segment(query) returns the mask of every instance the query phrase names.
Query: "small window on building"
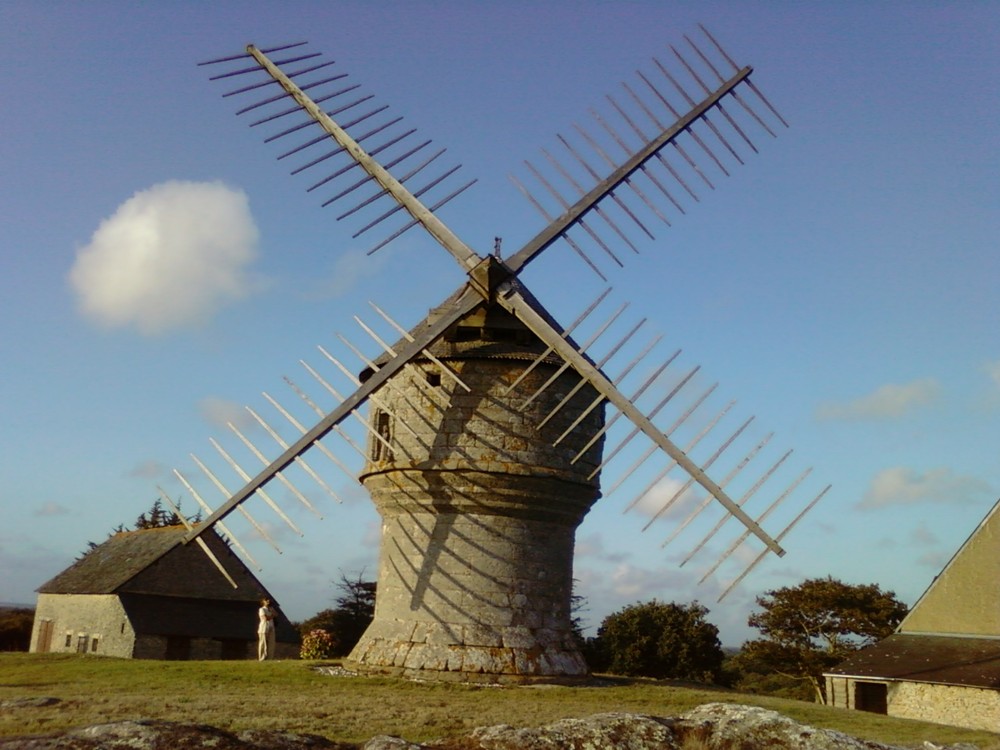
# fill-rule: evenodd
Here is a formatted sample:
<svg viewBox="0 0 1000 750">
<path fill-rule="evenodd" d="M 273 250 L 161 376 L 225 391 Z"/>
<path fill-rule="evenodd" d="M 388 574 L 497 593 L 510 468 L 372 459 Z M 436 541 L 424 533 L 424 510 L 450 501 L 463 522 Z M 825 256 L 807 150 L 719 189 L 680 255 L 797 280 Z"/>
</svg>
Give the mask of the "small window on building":
<svg viewBox="0 0 1000 750">
<path fill-rule="evenodd" d="M 436 371 L 428 371 L 426 374 L 426 380 L 429 385 L 433 387 L 439 387 L 441 384 L 441 374 Z"/>
<path fill-rule="evenodd" d="M 92 637 L 90 644 L 90 651 L 93 653 L 98 651 L 98 641 L 99 641 L 98 637 Z"/>
<path fill-rule="evenodd" d="M 72 642 L 73 632 L 67 632 L 66 634 L 64 647 L 69 648 L 72 646 Z"/>
<path fill-rule="evenodd" d="M 391 448 L 389 446 L 392 440 L 391 427 L 391 419 L 390 414 L 382 410 L 378 410 L 375 415 L 374 424 L 375 431 L 379 437 L 372 437 L 372 448 L 371 455 L 372 461 L 391 461 L 393 457 Z"/>
</svg>

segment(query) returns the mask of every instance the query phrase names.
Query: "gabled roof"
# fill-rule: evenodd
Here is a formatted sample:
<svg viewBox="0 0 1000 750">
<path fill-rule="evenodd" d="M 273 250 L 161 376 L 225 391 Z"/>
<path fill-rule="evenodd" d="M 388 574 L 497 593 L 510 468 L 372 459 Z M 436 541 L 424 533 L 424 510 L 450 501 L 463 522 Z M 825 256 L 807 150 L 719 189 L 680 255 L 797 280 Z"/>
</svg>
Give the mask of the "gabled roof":
<svg viewBox="0 0 1000 750">
<path fill-rule="evenodd" d="M 1000 605 L 996 583 L 1000 576 L 1000 501 L 993 507 L 921 596 L 897 629 L 898 633 L 949 634 L 989 637 L 1000 637 Z"/>
<path fill-rule="evenodd" d="M 219 537 L 210 530 L 201 536 L 239 586 L 235 590 L 196 544 L 183 545 L 182 540 L 187 531 L 182 525 L 117 533 L 39 588 L 38 592 L 44 594 L 99 594 L 136 593 L 233 601 L 253 601 L 269 595 L 262 585 Z"/>
<path fill-rule="evenodd" d="M 38 593 L 83 594 L 110 594 L 178 544 L 185 531 L 184 527 L 164 527 L 138 531 L 120 532 L 110 537 L 39 588 Z"/>
<path fill-rule="evenodd" d="M 872 646 L 859 651 L 825 674 L 834 676 L 928 683 L 986 688 L 1000 689 L 1000 638 L 985 638 L 897 633 Z"/>
</svg>

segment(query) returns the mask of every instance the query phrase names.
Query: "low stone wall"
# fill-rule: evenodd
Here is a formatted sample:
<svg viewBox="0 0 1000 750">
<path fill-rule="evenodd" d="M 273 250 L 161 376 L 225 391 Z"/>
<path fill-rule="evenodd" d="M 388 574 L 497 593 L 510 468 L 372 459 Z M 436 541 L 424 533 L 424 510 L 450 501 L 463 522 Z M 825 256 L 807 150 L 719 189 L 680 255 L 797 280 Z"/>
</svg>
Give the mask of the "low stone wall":
<svg viewBox="0 0 1000 750">
<path fill-rule="evenodd" d="M 995 732 L 1000 725 L 1000 691 L 987 689 L 908 682 L 900 682 L 889 686 L 889 715 L 902 718 L 907 718 Z"/>
</svg>

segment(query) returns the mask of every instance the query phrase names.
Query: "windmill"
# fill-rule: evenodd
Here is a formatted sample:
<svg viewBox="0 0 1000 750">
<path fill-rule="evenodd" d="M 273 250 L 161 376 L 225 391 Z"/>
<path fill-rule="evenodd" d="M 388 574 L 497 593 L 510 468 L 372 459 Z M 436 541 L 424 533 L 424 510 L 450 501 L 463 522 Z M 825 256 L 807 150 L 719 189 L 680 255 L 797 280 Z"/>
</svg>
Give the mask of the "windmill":
<svg viewBox="0 0 1000 750">
<path fill-rule="evenodd" d="M 236 491 L 202 460 L 194 459 L 207 480 L 227 499 L 214 510 L 187 476 L 174 472 L 206 514 L 203 522 L 190 527 L 185 544 L 216 526 L 249 555 L 225 524 L 231 514 L 240 513 L 263 535 L 266 529 L 247 510 L 250 499 L 259 498 L 296 531 L 300 531 L 271 494 L 276 485 L 313 510 L 292 476 L 303 476 L 335 495 L 311 463 L 318 453 L 351 474 L 328 443 L 341 438 L 365 459 L 360 478 L 383 519 L 375 619 L 346 663 L 356 670 L 449 679 L 519 682 L 584 676 L 588 671 L 573 641 L 570 610 L 575 529 L 601 494 L 600 475 L 639 438 L 649 446 L 616 481 L 613 491 L 644 471 L 653 479 L 625 509 L 633 509 L 668 480 L 670 489 L 646 525 L 684 505 L 688 517 L 673 524 L 672 539 L 712 510 L 719 517 L 685 561 L 702 551 L 731 518 L 743 527 L 702 579 L 751 544 L 753 557 L 722 596 L 769 553 L 784 555 L 780 541 L 829 488 L 821 489 L 778 534 L 767 533 L 761 524 L 805 484 L 809 469 L 772 490 L 787 468 L 788 451 L 750 479 L 741 472 L 763 452 L 771 436 L 742 449 L 748 419 L 717 444 L 706 436 L 730 411 L 708 412 L 716 386 L 694 392 L 698 366 L 675 373 L 678 351 L 650 365 L 656 338 L 623 366 L 621 355 L 636 347 L 643 320 L 619 334 L 627 305 L 606 314 L 607 289 L 565 326 L 529 291 L 521 275 L 525 268 L 554 245 L 563 244 L 601 279 L 638 247 L 635 232 L 651 241 L 650 217 L 669 226 L 700 183 L 714 189 L 710 173 L 730 173 L 712 146 L 743 163 L 734 143 L 756 150 L 747 133 L 753 126 L 771 136 L 785 122 L 750 79 L 751 67 L 739 67 L 704 27 L 700 45 L 685 35 L 686 52 L 670 47 L 685 80 L 658 61 L 607 101 L 610 117 L 594 112 L 595 128 L 559 137 L 563 162 L 544 149 L 545 167 L 525 166 L 548 197 L 539 197 L 517 178 L 512 179 L 548 224 L 521 248 L 502 258 L 499 238 L 489 251 L 475 251 L 442 221 L 442 209 L 476 181 L 456 182 L 459 166 L 440 166 L 442 154 L 404 125 L 302 43 L 247 51 L 206 62 L 214 81 L 240 80 L 222 96 L 250 101 L 236 112 L 267 132 L 264 141 L 292 143 L 277 159 L 305 159 L 291 173 L 322 174 L 306 190 L 325 194 L 323 205 L 347 206 L 336 218 L 361 221 L 354 239 L 379 226 L 389 234 L 372 245 L 371 254 L 418 225 L 453 257 L 465 276 L 457 289 L 415 326 L 404 328 L 380 307 L 373 306 L 387 334 L 356 318 L 375 346 L 374 356 L 341 339 L 361 363 L 359 373 L 322 346 L 323 364 L 350 382 L 351 391 L 339 391 L 319 367 L 301 362 L 321 394 L 335 403 L 330 409 L 289 378 L 287 382 L 316 419 L 311 426 L 267 394 L 287 432 L 249 410 L 278 446 L 274 458 L 232 424 L 238 442 L 263 468 L 253 474 L 216 440 L 211 443 L 242 486 Z M 349 421 L 361 422 L 367 437 L 361 446 L 344 428 Z"/>
</svg>

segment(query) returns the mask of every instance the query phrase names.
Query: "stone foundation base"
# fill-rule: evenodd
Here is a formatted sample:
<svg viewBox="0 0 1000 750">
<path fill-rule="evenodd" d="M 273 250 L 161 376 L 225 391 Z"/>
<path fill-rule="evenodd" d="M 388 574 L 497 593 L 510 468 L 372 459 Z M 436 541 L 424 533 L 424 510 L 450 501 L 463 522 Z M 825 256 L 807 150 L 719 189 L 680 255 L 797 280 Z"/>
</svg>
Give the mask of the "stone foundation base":
<svg viewBox="0 0 1000 750">
<path fill-rule="evenodd" d="M 512 626 L 494 632 L 475 625 L 448 625 L 440 623 L 406 623 L 399 621 L 397 629 L 386 623 L 374 623 L 344 663 L 344 667 L 353 671 L 451 681 L 510 684 L 536 682 L 575 682 L 589 677 L 587 666 L 570 636 L 553 631 Z"/>
</svg>

